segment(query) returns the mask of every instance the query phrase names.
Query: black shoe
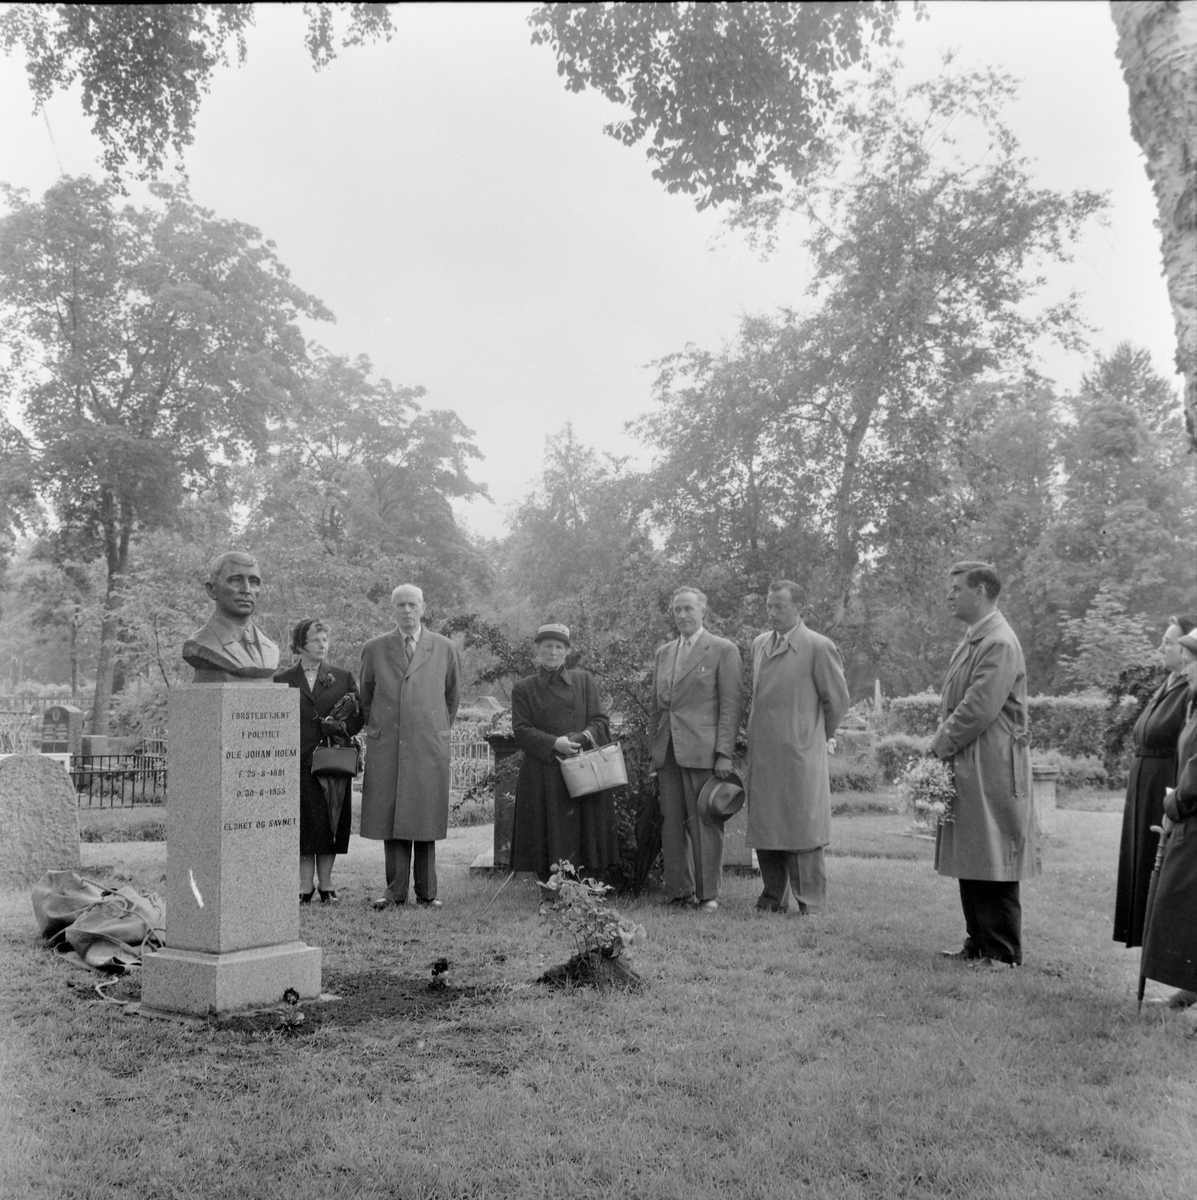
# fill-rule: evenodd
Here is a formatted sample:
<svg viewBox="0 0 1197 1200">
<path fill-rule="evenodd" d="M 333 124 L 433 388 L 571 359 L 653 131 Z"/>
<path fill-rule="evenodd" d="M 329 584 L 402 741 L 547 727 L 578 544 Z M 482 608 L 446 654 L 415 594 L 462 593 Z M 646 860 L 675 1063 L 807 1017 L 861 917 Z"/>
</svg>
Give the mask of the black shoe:
<svg viewBox="0 0 1197 1200">
<path fill-rule="evenodd" d="M 968 947 L 963 947 L 955 951 L 949 950 L 944 950 L 940 951 L 940 956 L 945 959 L 951 961 L 972 962 L 978 960 L 981 956 L 979 952 L 972 948 Z"/>
<path fill-rule="evenodd" d="M 442 901 L 435 898 L 426 900 L 417 898 L 417 905 L 421 907 L 439 909 L 443 907 Z"/>
<path fill-rule="evenodd" d="M 319 892 L 321 904 L 325 905 L 339 903 L 337 893 L 334 889 L 326 890 L 321 889 Z"/>
<path fill-rule="evenodd" d="M 316 889 L 314 888 L 306 894 L 301 892 L 299 894 L 299 902 L 301 905 L 310 904 L 315 893 Z"/>
<path fill-rule="evenodd" d="M 698 901 L 695 895 L 679 897 L 674 898 L 669 901 L 669 906 L 674 908 L 687 909 L 696 909 L 698 906 Z"/>
<path fill-rule="evenodd" d="M 397 900 L 389 894 L 385 893 L 381 896 L 374 899 L 369 902 L 371 908 L 380 911 L 395 907 L 401 906 L 403 902 Z"/>
</svg>

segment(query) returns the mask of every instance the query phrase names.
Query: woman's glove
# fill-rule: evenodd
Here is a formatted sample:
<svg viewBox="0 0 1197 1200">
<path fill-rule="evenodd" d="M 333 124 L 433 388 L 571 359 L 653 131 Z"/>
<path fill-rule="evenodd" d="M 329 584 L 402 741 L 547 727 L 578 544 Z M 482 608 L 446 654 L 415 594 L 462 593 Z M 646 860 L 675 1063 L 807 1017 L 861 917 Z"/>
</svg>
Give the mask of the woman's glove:
<svg viewBox="0 0 1197 1200">
<path fill-rule="evenodd" d="M 321 726 L 323 731 L 327 734 L 345 734 L 346 726 L 343 721 L 336 720 L 330 717 L 321 718 Z"/>
</svg>

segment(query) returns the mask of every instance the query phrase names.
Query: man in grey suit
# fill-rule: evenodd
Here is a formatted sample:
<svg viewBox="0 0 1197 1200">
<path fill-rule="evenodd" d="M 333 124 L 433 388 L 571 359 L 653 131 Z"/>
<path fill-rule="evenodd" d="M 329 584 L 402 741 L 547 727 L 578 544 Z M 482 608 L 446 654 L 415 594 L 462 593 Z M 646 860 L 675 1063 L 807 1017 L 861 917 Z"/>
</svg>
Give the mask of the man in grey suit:
<svg viewBox="0 0 1197 1200">
<path fill-rule="evenodd" d="M 421 626 L 425 602 L 420 588 L 410 584 L 397 586 L 391 596 L 397 624 L 395 630 L 367 642 L 362 652 L 361 693 L 365 718 L 366 762 L 363 783 L 360 836 L 384 842 L 386 890 L 373 904 L 380 909 L 406 902 L 413 854 L 416 898 L 422 906 L 438 908 L 434 842 L 447 836 L 450 777 L 450 730 L 459 705 L 461 669 L 456 645 L 449 639 Z"/>
<path fill-rule="evenodd" d="M 653 768 L 658 772 L 666 892 L 672 904 L 716 910 L 722 872 L 723 824 L 702 822 L 696 805 L 700 791 L 713 774 L 723 779 L 731 776 L 736 737 L 743 710 L 742 664 L 736 644 L 705 631 L 702 624 L 706 609 L 706 596 L 694 587 L 678 590 L 671 609 L 680 636 L 657 650 L 650 722 Z"/>
</svg>

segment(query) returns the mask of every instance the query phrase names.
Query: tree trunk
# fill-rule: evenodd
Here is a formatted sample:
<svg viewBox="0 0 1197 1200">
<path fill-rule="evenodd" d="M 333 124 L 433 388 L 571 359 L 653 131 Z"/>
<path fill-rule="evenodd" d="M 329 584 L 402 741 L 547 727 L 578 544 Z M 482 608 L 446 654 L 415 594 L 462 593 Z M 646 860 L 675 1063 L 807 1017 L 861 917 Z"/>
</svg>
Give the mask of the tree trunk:
<svg viewBox="0 0 1197 1200">
<path fill-rule="evenodd" d="M 1132 134 L 1146 156 L 1146 169 L 1156 197 L 1163 259 L 1177 336 L 1176 366 L 1185 378 L 1184 400 L 1190 441 L 1197 448 L 1197 202 L 1197 22 L 1197 4 L 1189 0 L 1112 0 L 1111 13 L 1118 32 L 1117 53 L 1129 91 Z"/>
</svg>

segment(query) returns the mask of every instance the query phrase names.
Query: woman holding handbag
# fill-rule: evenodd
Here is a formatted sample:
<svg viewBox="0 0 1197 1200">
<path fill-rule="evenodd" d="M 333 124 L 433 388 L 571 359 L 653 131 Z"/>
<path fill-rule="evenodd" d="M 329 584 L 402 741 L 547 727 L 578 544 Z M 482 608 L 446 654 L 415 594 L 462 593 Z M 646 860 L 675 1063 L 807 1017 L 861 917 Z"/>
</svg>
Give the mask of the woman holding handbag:
<svg viewBox="0 0 1197 1200">
<path fill-rule="evenodd" d="M 606 745 L 610 739 L 609 721 L 601 706 L 592 674 L 580 668 L 566 669 L 564 664 L 570 648 L 570 628 L 561 624 L 543 624 L 535 636 L 536 672 L 514 684 L 512 695 L 513 738 L 524 753 L 517 783 L 511 857 L 511 871 L 534 871 L 541 882 L 547 882 L 553 864 L 567 858 L 580 871 L 596 874 L 620 860 L 612 789 L 573 798 L 568 794 L 559 761 L 577 756 L 584 747 Z"/>
<path fill-rule="evenodd" d="M 337 895 L 331 884 L 335 856 L 348 850 L 352 813 L 351 784 L 356 762 L 356 749 L 348 756 L 353 762 L 316 766 L 334 773 L 313 774 L 313 756 L 321 744 L 348 747 L 363 723 L 358 686 L 351 672 L 325 664 L 331 634 L 327 622 L 306 619 L 296 623 L 290 649 L 300 657 L 294 667 L 276 674 L 273 681 L 300 689 L 300 904 L 310 903 L 318 885 L 321 903 L 336 903 Z"/>
</svg>

